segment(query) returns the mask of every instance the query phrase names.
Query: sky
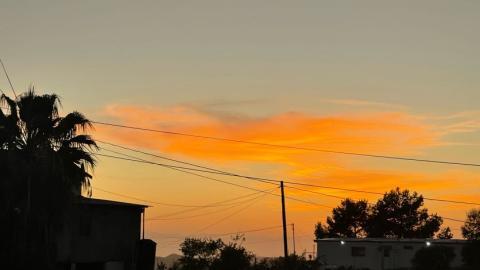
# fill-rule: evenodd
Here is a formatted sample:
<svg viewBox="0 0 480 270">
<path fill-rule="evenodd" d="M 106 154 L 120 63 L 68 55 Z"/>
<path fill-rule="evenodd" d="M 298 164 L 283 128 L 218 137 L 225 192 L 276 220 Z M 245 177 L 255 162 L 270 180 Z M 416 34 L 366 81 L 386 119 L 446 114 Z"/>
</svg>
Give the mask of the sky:
<svg viewBox="0 0 480 270">
<path fill-rule="evenodd" d="M 178 1 L 5 1 L 0 7 L 0 55 L 18 92 L 24 91 L 33 85 L 38 93 L 56 93 L 62 98 L 63 114 L 77 109 L 92 120 L 232 139 L 342 151 L 475 163 L 480 163 L 480 93 L 479 16 L 480 2 L 472 1 Z M 98 139 L 181 160 L 242 174 L 345 188 L 382 192 L 398 187 L 414 190 L 428 197 L 479 202 L 480 168 L 452 166 L 339 155 L 225 142 L 129 130 L 95 125 L 92 135 Z M 146 225 L 146 236 L 156 241 L 158 256 L 178 252 L 178 244 L 185 235 L 202 237 L 281 225 L 280 198 L 240 188 L 157 166 L 99 157 L 93 180 L 93 197 L 134 202 L 135 198 L 172 204 L 206 205 L 249 195 L 221 207 L 196 209 L 151 204 L 146 213 Z M 317 205 L 287 199 L 287 222 L 296 224 L 296 253 L 313 251 L 313 224 L 324 219 L 340 201 L 333 198 L 286 188 L 287 196 L 313 202 Z M 282 254 L 281 229 L 247 233 L 244 245 L 261 256 L 278 256 Z M 470 206 L 429 201 L 424 205 L 433 213 L 463 220 Z M 308 188 L 314 191 L 376 202 L 378 195 Z M 209 176 L 256 189 L 269 190 L 276 187 L 235 177 Z M 461 224 L 446 221 L 458 239 Z M 9 84 L 2 76 L 0 88 L 9 94 Z M 147 160 L 166 162 L 136 153 L 128 153 Z M 105 149 L 128 152 L 103 145 Z M 134 197 L 125 198 L 105 191 Z"/>
</svg>

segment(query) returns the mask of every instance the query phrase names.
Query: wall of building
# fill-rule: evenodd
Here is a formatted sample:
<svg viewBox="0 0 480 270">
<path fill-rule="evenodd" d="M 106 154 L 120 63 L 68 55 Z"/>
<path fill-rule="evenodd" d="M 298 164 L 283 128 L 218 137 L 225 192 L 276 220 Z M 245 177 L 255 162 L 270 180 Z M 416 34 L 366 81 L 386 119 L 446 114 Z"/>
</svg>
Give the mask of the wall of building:
<svg viewBox="0 0 480 270">
<path fill-rule="evenodd" d="M 347 267 L 352 266 L 356 268 L 367 268 L 371 270 L 398 269 L 407 268 L 411 267 L 411 261 L 417 251 L 422 248 L 426 248 L 426 241 L 407 241 L 403 240 L 397 241 L 364 241 L 357 239 L 347 240 L 336 239 L 334 240 L 321 240 L 317 241 L 317 259 L 324 264 L 323 269 L 335 269 L 335 267 L 343 266 Z M 431 245 L 440 245 L 449 246 L 454 249 L 456 256 L 451 265 L 455 267 L 462 265 L 461 250 L 463 245 L 461 242 L 449 241 L 441 242 L 431 241 Z"/>
<path fill-rule="evenodd" d="M 75 263 L 77 264 L 86 263 L 111 262 L 108 267 L 111 269 L 132 269 L 135 260 L 137 243 L 140 238 L 141 218 L 141 209 L 139 208 L 114 205 L 110 206 L 106 205 L 82 204 L 71 212 L 59 236 L 58 245 L 58 255 L 59 261 Z"/>
</svg>

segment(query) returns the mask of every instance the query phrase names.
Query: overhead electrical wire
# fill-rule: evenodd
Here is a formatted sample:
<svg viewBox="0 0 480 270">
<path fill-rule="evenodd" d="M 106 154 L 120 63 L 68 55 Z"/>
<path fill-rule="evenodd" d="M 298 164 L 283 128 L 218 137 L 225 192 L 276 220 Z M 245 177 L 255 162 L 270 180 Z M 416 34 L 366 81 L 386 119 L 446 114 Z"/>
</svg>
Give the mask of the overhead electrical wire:
<svg viewBox="0 0 480 270">
<path fill-rule="evenodd" d="M 171 161 L 203 169 L 204 170 L 192 169 L 189 170 L 195 170 L 201 172 L 205 172 L 213 174 L 225 175 L 249 179 L 262 182 L 272 182 L 279 183 L 280 181 L 273 179 L 263 178 L 243 175 L 237 174 L 230 172 L 220 170 L 200 165 L 171 158 L 150 153 L 136 149 L 131 148 L 120 145 L 107 142 L 99 140 L 96 140 L 102 143 L 107 144 L 113 146 L 130 151 L 154 157 Z M 103 147 L 101 148 L 105 150 L 114 153 L 119 154 L 119 152 Z M 128 154 L 120 153 L 122 155 L 130 157 Z M 183 169 L 186 167 L 178 167 Z M 139 157 L 133 157 L 138 158 Z"/>
<path fill-rule="evenodd" d="M 185 162 L 175 159 L 170 158 L 166 158 L 167 159 L 173 161 L 182 163 L 193 166 L 200 167 L 209 171 L 202 170 L 183 167 L 178 166 L 166 165 L 168 166 L 177 167 L 183 169 L 205 172 L 213 174 L 217 174 L 244 178 L 261 182 L 268 183 L 268 182 L 273 183 L 273 182 L 280 183 L 281 181 L 276 179 L 263 178 L 243 175 L 219 170 L 214 169 L 209 167 L 197 165 L 197 164 Z M 286 184 L 297 185 L 327 189 L 337 190 L 360 193 L 379 195 L 384 195 L 385 193 L 362 190 L 352 189 L 321 185 L 312 184 L 300 182 L 290 181 L 283 181 Z M 480 206 L 480 203 L 463 201 L 442 199 L 426 197 L 422 197 L 426 200 L 441 202 L 450 203 L 472 205 Z M 117 144 L 109 143 L 107 144 L 114 146 L 122 148 L 131 151 L 135 151 L 149 156 L 165 158 L 162 156 L 157 155 L 127 147 L 122 146 Z M 324 196 L 328 196 L 332 197 L 335 195 L 329 195 L 322 193 Z M 118 154 L 119 152 L 107 150 Z M 129 155 L 121 153 L 126 156 Z M 341 199 L 343 197 L 337 196 Z M 103 143 L 107 143 L 107 142 L 102 141 Z"/>
<path fill-rule="evenodd" d="M 342 151 L 305 147 L 276 144 L 258 142 L 241 140 L 210 136 L 198 135 L 164 130 L 147 128 L 132 126 L 96 121 L 91 121 L 92 123 L 101 125 L 110 126 L 129 129 L 173 135 L 220 141 L 225 141 L 229 142 L 247 144 L 271 147 L 291 149 L 336 154 L 356 156 L 377 158 L 397 160 L 440 164 L 449 165 L 467 166 L 476 167 L 480 167 L 480 164 L 476 163 L 470 163 L 451 161 L 424 159 L 396 156 L 382 155 L 362 153 Z"/>
<path fill-rule="evenodd" d="M 182 166 L 170 165 L 169 164 L 153 162 L 148 160 L 143 159 L 116 151 L 112 150 L 102 147 L 101 149 L 106 151 L 125 156 L 131 159 L 130 161 L 134 161 L 148 163 L 161 166 L 166 167 L 173 169 L 181 169 L 186 170 L 206 173 L 211 174 L 223 175 L 228 176 L 232 176 L 242 178 L 248 178 L 243 176 L 239 175 L 232 174 L 224 172 L 218 172 L 210 170 L 191 168 Z M 279 181 L 271 180 L 266 180 L 252 177 L 247 179 L 270 184 L 277 185 Z M 108 155 L 102 154 L 96 154 L 96 155 L 108 157 Z M 109 157 L 113 157 L 114 156 L 109 156 Z"/>
<path fill-rule="evenodd" d="M 266 192 L 268 191 L 257 190 L 252 188 L 221 180 L 202 175 L 179 169 L 176 168 L 166 167 L 169 168 L 189 174 L 196 175 L 196 176 L 212 180 L 217 181 L 217 180 L 228 184 L 238 186 L 244 188 L 251 189 L 268 194 L 276 196 L 280 196 L 282 195 Z M 325 207 L 331 209 L 335 208 L 333 207 L 316 203 L 315 202 L 307 201 L 292 197 L 288 196 L 284 197 L 290 200 L 301 202 L 318 206 Z M 439 216 L 446 220 L 448 220 L 456 222 L 468 223 L 468 222 L 452 218 L 441 216 Z M 124 158 L 106 155 L 107 157 L 111 157 L 115 158 L 124 159 Z M 140 160 L 126 159 L 132 161 L 142 162 L 144 161 Z M 147 162 L 145 163 L 150 163 L 151 165 L 151 162 Z M 324 195 L 323 192 L 322 195 Z"/>
<path fill-rule="evenodd" d="M 332 187 L 315 185 L 311 184 L 301 183 L 288 181 L 284 181 L 284 183 L 299 185 L 313 186 L 316 187 L 334 189 L 357 192 L 375 194 L 380 195 L 384 195 L 384 193 L 364 191 L 359 190 L 338 188 Z M 213 178 L 183 170 L 184 169 L 190 169 L 182 166 L 182 169 L 176 168 L 179 166 L 165 166 L 168 168 L 172 169 L 186 173 L 209 179 L 211 179 Z M 480 205 L 475 203 L 468 202 L 447 200 L 441 199 L 427 198 L 423 198 L 428 200 L 444 202 L 455 203 L 469 204 Z M 306 192 L 315 193 L 325 196 L 335 197 L 343 199 L 342 197 L 329 194 L 322 193 L 314 191 L 310 191 L 303 189 L 298 188 L 289 186 L 291 188 Z M 311 204 L 319 205 L 319 204 L 290 197 L 286 197 L 286 198 Z M 447 217 L 442 217 L 443 219 L 452 221 L 456 222 L 460 222 L 464 223 L 465 221 Z M 136 160 L 132 159 L 133 161 L 151 163 L 155 164 L 155 162 L 150 162 L 145 160 L 139 159 Z M 227 173 L 227 175 L 241 177 L 241 175 L 235 174 L 231 174 Z M 319 206 L 327 207 L 333 209 L 333 207 L 322 205 Z M 129 155 L 121 153 L 117 152 L 118 154 Z M 273 194 L 276 196 L 281 196 L 277 194 Z M 280 182 L 277 180 L 269 180 L 274 181 Z M 220 180 L 214 178 L 212 179 Z M 252 177 L 247 178 L 251 179 Z M 271 182 L 267 182 L 271 184 Z"/>
<path fill-rule="evenodd" d="M 249 233 L 263 231 L 270 230 L 274 229 L 283 228 L 283 225 L 278 225 L 280 226 L 274 226 L 261 228 L 248 230 L 234 232 L 218 234 L 214 234 L 211 236 L 223 236 L 239 234 Z M 292 224 L 288 224 L 286 225 L 290 225 Z"/>
<path fill-rule="evenodd" d="M 284 183 L 294 185 L 299 185 L 313 187 L 321 188 L 325 189 L 338 190 L 351 192 L 362 193 L 380 195 L 385 195 L 385 193 L 369 191 L 354 189 L 349 189 L 330 186 L 328 186 L 312 184 L 297 182 L 288 181 L 284 181 Z M 452 200 L 434 198 L 428 197 L 424 197 L 422 196 L 424 200 L 449 203 L 461 204 L 472 205 L 480 206 L 480 203 L 464 201 Z"/>
<path fill-rule="evenodd" d="M 150 156 L 158 158 L 175 162 L 195 167 L 213 171 L 222 173 L 227 174 L 232 174 L 232 173 L 216 169 L 209 167 L 196 164 L 179 160 L 164 156 L 143 151 L 136 149 L 105 141 L 96 139 L 95 141 L 98 142 L 130 151 Z"/>
<path fill-rule="evenodd" d="M 9 76 L 5 66 L 1 58 L 0 57 L 0 62 L 2 66 L 4 73 L 10 85 L 12 91 L 15 97 L 16 99 L 17 97 L 17 96 L 12 83 Z M 5 95 L 3 91 L 0 90 L 2 93 L 3 94 Z"/>
<path fill-rule="evenodd" d="M 233 209 L 250 202 L 254 201 L 259 198 L 267 195 L 265 194 L 261 194 L 261 195 L 256 197 L 249 200 L 242 201 L 232 206 L 204 213 L 202 213 L 195 215 L 188 216 L 174 217 L 168 217 L 171 216 L 176 216 L 186 212 L 177 213 L 169 214 L 163 216 L 159 216 L 151 218 L 146 219 L 146 221 L 163 221 L 182 220 L 196 218 L 220 213 Z M 189 209 L 192 210 L 194 209 Z"/>
<path fill-rule="evenodd" d="M 238 235 L 243 234 L 252 233 L 270 230 L 276 229 L 283 228 L 283 225 L 279 225 L 277 226 L 265 227 L 253 229 L 244 230 L 232 232 L 223 233 L 215 234 L 202 234 L 195 237 L 206 237 L 211 238 L 227 236 L 232 235 Z M 176 242 L 183 240 L 188 237 L 194 237 L 185 234 L 181 236 L 179 235 L 176 236 L 168 235 L 166 237 L 162 237 L 160 238 L 167 239 L 176 239 L 175 243 Z M 290 225 L 292 224 L 288 224 L 286 225 Z"/>
<path fill-rule="evenodd" d="M 171 166 L 159 163 L 152 162 L 148 161 L 145 161 L 137 159 L 127 158 L 116 156 L 100 154 L 96 154 L 96 155 L 105 157 L 110 158 L 129 161 L 154 165 L 156 165 L 174 170 L 193 175 L 206 179 L 222 183 L 239 187 L 251 190 L 263 192 L 274 196 L 281 197 L 281 195 L 264 191 L 250 187 L 234 183 L 211 177 L 188 171 L 188 168 L 180 169 L 176 166 Z M 285 198 L 290 200 L 295 201 L 306 203 L 312 205 L 328 208 L 332 208 L 333 207 L 313 202 L 299 199 L 288 196 L 285 196 Z M 269 183 L 272 184 L 274 183 Z"/>
<path fill-rule="evenodd" d="M 328 197 L 331 197 L 339 199 L 346 199 L 346 197 L 338 196 L 324 193 L 310 190 L 303 189 L 290 186 L 286 185 L 283 186 L 286 188 L 288 188 L 301 191 L 304 192 L 312 193 L 317 194 Z"/>
<path fill-rule="evenodd" d="M 222 180 L 195 173 L 181 169 L 175 168 L 178 166 L 163 166 L 163 164 L 159 166 L 168 168 L 203 178 L 215 181 L 220 181 L 220 182 L 241 187 L 276 196 L 281 196 L 281 195 L 269 192 L 252 188 Z M 154 162 L 147 161 L 140 159 L 135 159 L 118 157 L 107 155 L 97 154 L 97 155 L 120 159 L 125 160 L 151 164 L 160 165 Z M 334 207 L 324 205 L 309 201 L 307 201 L 288 196 L 285 196 L 287 199 L 301 202 L 328 208 L 333 209 Z M 468 222 L 457 219 L 441 216 L 439 216 L 446 220 L 454 221 L 455 222 L 468 223 Z M 292 184 L 299 184 L 294 182 L 285 182 Z M 443 202 L 451 202 L 446 200 L 440 200 Z M 296 188 L 299 190 L 305 191 L 306 190 Z M 308 192 L 318 193 L 314 191 L 310 191 Z M 384 195 L 381 193 L 375 193 L 378 194 Z M 323 192 L 321 195 L 325 195 Z M 335 187 L 331 189 L 336 189 Z M 353 191 L 352 189 L 348 191 Z M 338 197 L 340 196 L 335 196 Z M 438 199 L 433 199 L 436 200 Z"/>
<path fill-rule="evenodd" d="M 207 204 L 201 205 L 196 205 L 178 204 L 168 203 L 148 200 L 140 199 L 140 198 L 122 194 L 120 193 L 114 192 L 94 186 L 93 189 L 117 196 L 135 200 L 140 201 L 145 203 L 149 203 L 157 205 L 172 207 L 195 208 L 212 208 L 231 205 L 233 204 L 227 202 L 234 201 L 236 201 L 243 198 L 258 194 L 259 192 L 250 193 L 246 195 L 244 195 L 230 199 L 214 203 Z"/>
<path fill-rule="evenodd" d="M 252 201 L 252 202 L 238 210 L 216 221 L 204 227 L 197 232 L 202 232 L 221 223 L 222 222 L 244 211 L 250 207 L 258 201 L 256 200 L 259 200 L 267 195 L 268 194 L 263 194 L 253 200 Z"/>
<path fill-rule="evenodd" d="M 152 220 L 166 220 L 163 218 L 167 218 L 171 216 L 175 216 L 181 214 L 187 213 L 204 209 L 206 208 L 191 208 L 193 209 L 188 209 L 171 213 L 163 214 L 165 215 L 156 216 L 152 218 L 149 219 Z M 244 199 L 246 200 L 239 201 L 229 205 L 225 205 L 228 206 L 232 206 L 227 209 L 230 209 L 245 203 L 252 201 L 252 199 Z M 257 192 L 252 194 L 252 195 L 256 195 L 262 192 Z M 271 191 L 277 188 L 274 188 L 266 191 Z M 212 205 L 216 204 L 214 203 L 210 204 Z M 265 195 L 267 194 L 263 194 L 261 195 Z M 248 196 L 251 197 L 253 196 Z M 224 207 L 226 206 L 221 206 Z"/>
</svg>

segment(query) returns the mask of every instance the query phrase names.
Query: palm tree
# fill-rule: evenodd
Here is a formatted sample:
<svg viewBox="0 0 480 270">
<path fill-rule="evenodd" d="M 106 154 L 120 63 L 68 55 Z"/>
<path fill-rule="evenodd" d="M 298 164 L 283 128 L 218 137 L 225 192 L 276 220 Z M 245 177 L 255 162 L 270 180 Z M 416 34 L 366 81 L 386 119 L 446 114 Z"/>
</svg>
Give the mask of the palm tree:
<svg viewBox="0 0 480 270">
<path fill-rule="evenodd" d="M 61 104 L 57 95 L 36 95 L 33 88 L 15 100 L 4 95 L 0 96 L 0 106 L 5 107 L 4 111 L 0 110 L 0 212 L 0 221 L 5 225 L 4 234 L 10 244 L 9 252 L 0 252 L 6 256 L 5 260 L 12 260 L 10 269 L 29 267 L 30 262 L 42 268 L 51 268 L 55 253 L 54 232 L 59 229 L 63 217 L 74 200 L 83 192 L 90 196 L 91 192 L 90 180 L 92 177 L 90 173 L 95 166 L 94 151 L 98 148 L 93 139 L 85 133 L 93 124 L 79 112 L 72 112 L 63 117 L 59 116 L 58 109 Z M 20 266 L 15 263 L 17 256 L 22 256 L 21 260 L 27 264 Z"/>
</svg>

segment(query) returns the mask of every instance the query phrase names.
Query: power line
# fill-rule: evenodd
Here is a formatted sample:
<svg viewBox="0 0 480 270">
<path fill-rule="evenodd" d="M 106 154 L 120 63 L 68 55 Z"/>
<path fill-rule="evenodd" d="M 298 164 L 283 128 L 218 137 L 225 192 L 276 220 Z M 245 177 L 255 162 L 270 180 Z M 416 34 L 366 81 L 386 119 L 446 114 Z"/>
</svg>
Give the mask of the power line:
<svg viewBox="0 0 480 270">
<path fill-rule="evenodd" d="M 476 224 L 471 222 L 470 222 L 466 220 L 461 220 L 453 218 L 446 217 L 440 216 L 442 218 L 446 220 L 448 220 L 461 223 L 468 224 Z"/>
<path fill-rule="evenodd" d="M 331 197 L 339 199 L 345 199 L 345 197 L 338 196 L 324 193 L 319 192 L 310 190 L 303 189 L 290 186 L 284 186 L 291 189 L 292 189 L 301 191 L 306 192 L 317 194 L 324 196 Z"/>
<path fill-rule="evenodd" d="M 169 214 L 165 215 L 147 219 L 149 221 L 162 221 L 181 220 L 190 219 L 194 218 L 207 216 L 209 215 L 216 214 L 233 209 L 242 205 L 246 203 L 254 201 L 260 197 L 264 196 L 267 194 L 263 194 L 261 195 L 251 199 L 239 202 L 235 205 L 225 208 L 217 210 L 190 216 L 186 216 L 178 217 L 168 218 L 168 216 L 173 216 L 181 214 L 186 212 L 188 211 L 182 211 L 177 213 Z M 191 209 L 189 210 L 193 210 L 195 209 Z"/>
<path fill-rule="evenodd" d="M 290 189 L 291 188 L 303 191 L 308 192 L 319 194 L 325 196 L 327 196 L 344 199 L 342 197 L 313 191 L 292 187 L 290 185 Z M 466 203 L 466 202 L 453 201 L 447 200 L 434 199 L 430 198 L 426 198 L 426 199 L 444 202 L 462 203 Z M 174 168 L 170 168 L 172 169 L 176 169 L 176 170 L 195 175 L 209 179 L 213 179 L 212 178 L 182 170 Z M 384 195 L 381 193 L 371 192 L 355 190 L 350 189 L 347 191 L 352 191 L 366 193 L 370 193 Z M 446 217 L 441 217 L 447 220 L 449 220 L 457 222 L 461 222 L 463 223 L 464 221 Z M 315 186 L 319 187 L 326 188 L 325 186 L 312 185 L 308 184 L 310 186 Z M 300 183 L 292 182 L 288 182 L 291 184 L 298 184 Z M 300 199 L 292 198 L 288 198 L 291 199 L 299 201 L 298 200 Z M 332 209 L 333 209 L 333 207 L 325 206 Z M 339 189 L 337 188 L 332 188 L 335 189 Z M 341 189 L 344 190 L 348 190 L 346 189 Z M 333 187 L 328 187 L 331 188 Z M 303 201 L 306 202 L 308 201 Z M 312 202 L 307 202 L 310 203 Z"/>
<path fill-rule="evenodd" d="M 284 181 L 286 183 L 294 185 L 298 185 L 328 189 L 345 191 L 359 193 L 364 193 L 378 195 L 385 195 L 385 193 L 368 191 L 362 190 L 352 189 L 340 188 L 336 187 L 311 184 L 298 182 Z M 425 197 L 422 196 L 424 200 L 434 201 L 441 202 L 449 203 L 462 204 L 480 206 L 480 203 L 463 201 L 453 200 L 439 199 L 435 198 Z"/>
<path fill-rule="evenodd" d="M 218 182 L 243 188 L 262 192 L 267 193 L 274 196 L 281 196 L 278 194 L 276 194 L 263 191 L 253 188 L 233 183 L 215 178 L 195 173 L 189 171 L 185 171 L 189 168 L 185 168 L 186 170 L 182 169 L 176 168 L 174 168 L 178 166 L 165 166 L 165 164 L 158 163 L 140 160 L 115 156 L 109 155 L 99 154 L 95 154 L 97 155 L 110 158 L 129 161 L 148 164 L 161 166 L 167 168 L 178 171 L 188 174 L 194 175 L 202 178 L 207 179 Z M 305 203 L 317 206 L 329 208 L 329 209 L 333 207 L 329 206 L 309 201 L 307 201 L 287 196 L 285 197 L 290 200 L 291 200 Z M 272 184 L 274 183 L 269 183 Z"/>
<path fill-rule="evenodd" d="M 210 173 L 215 174 L 225 175 L 243 178 L 249 179 L 262 182 L 274 182 L 279 183 L 279 180 L 264 178 L 250 176 L 242 175 L 230 172 L 228 172 L 200 165 L 171 158 L 139 150 L 103 141 L 97 140 L 99 142 L 113 146 L 130 151 L 139 153 L 150 156 L 175 162 L 200 168 L 206 170 L 197 170 L 197 171 Z M 130 155 L 118 152 L 102 147 L 102 149 L 110 152 L 127 156 L 132 157 Z M 134 157 L 138 160 L 140 158 Z M 204 171 L 208 170 L 211 172 Z M 193 170 L 195 169 L 190 169 Z"/>
<path fill-rule="evenodd" d="M 234 235 L 250 233 L 271 230 L 281 228 L 284 226 L 280 225 L 278 226 L 265 227 L 254 229 L 244 230 L 240 231 L 224 233 L 216 234 L 202 234 L 202 236 L 209 237 L 221 237 L 229 235 Z M 164 239 L 173 239 L 180 240 L 184 239 L 190 235 L 185 235 L 181 236 L 177 235 L 178 236 L 167 235 L 167 237 L 161 237 Z M 177 242 L 179 241 L 174 241 Z"/>
<path fill-rule="evenodd" d="M 224 236 L 228 235 L 241 234 L 255 232 L 270 230 L 275 229 L 281 228 L 284 226 L 282 225 L 278 225 L 280 226 L 276 226 L 261 228 L 256 229 L 241 231 L 234 232 L 219 234 L 215 234 L 212 236 Z"/>
<path fill-rule="evenodd" d="M 171 158 L 151 153 L 128 147 L 117 144 L 112 143 L 96 139 L 96 142 L 98 142 L 130 151 L 143 154 L 146 155 L 151 156 L 162 159 L 172 161 L 183 164 L 188 165 L 195 167 L 223 173 L 227 174 L 231 174 L 231 173 L 212 168 L 196 164 L 183 161 L 176 159 Z"/>
<path fill-rule="evenodd" d="M 208 179 L 236 186 L 253 190 L 266 194 L 277 196 L 281 196 L 280 195 L 268 192 L 269 191 L 260 190 L 252 188 L 225 181 L 194 173 L 180 169 L 170 167 L 166 167 L 168 168 L 189 174 L 191 174 L 199 177 Z M 291 197 L 284 197 L 291 200 L 292 200 L 315 205 L 332 209 L 335 207 L 333 207 L 320 204 Z M 106 155 L 102 155 L 107 157 L 116 158 L 124 160 L 133 161 L 144 163 L 155 164 L 151 162 L 147 162 L 140 160 L 129 159 Z M 468 221 L 464 221 L 457 219 L 441 216 L 440 217 L 446 220 L 454 221 L 455 222 L 468 223 Z M 450 201 L 446 200 L 440 200 L 443 202 L 447 202 L 466 203 L 464 202 Z M 366 191 L 353 190 L 348 191 L 365 192 Z M 288 182 L 291 184 L 299 184 L 294 182 Z M 295 188 L 299 190 L 307 191 L 303 189 Z M 309 192 L 316 193 L 318 192 L 310 191 Z M 322 196 L 327 194 L 321 193 Z M 373 193 L 378 194 L 384 195 L 381 193 Z M 432 200 L 438 200 L 436 199 L 429 199 Z M 319 186 L 324 188 L 324 186 Z M 337 189 L 336 187 L 332 189 Z M 338 195 L 334 197 L 339 197 Z M 312 185 L 315 186 L 317 185 Z M 341 189 L 344 190 L 346 189 Z M 333 196 L 335 195 L 330 195 Z"/>
<path fill-rule="evenodd" d="M 175 169 L 181 169 L 199 172 L 229 176 L 231 176 L 243 178 L 248 178 L 248 179 L 264 183 L 273 184 L 277 184 L 272 182 L 277 182 L 279 181 L 271 180 L 266 180 L 258 178 L 252 177 L 248 177 L 229 173 L 225 172 L 216 171 L 199 169 L 192 168 L 180 166 L 171 165 L 162 163 L 158 163 L 139 158 L 131 155 L 108 149 L 101 147 L 102 150 L 125 156 L 132 159 L 132 160 L 129 161 L 135 161 L 139 162 L 139 161 L 152 164 L 170 168 Z M 105 156 L 107 157 L 109 155 L 100 154 L 96 154 L 100 156 Z"/>
<path fill-rule="evenodd" d="M 181 136 L 212 140 L 255 145 L 291 149 L 309 151 L 337 154 L 356 156 L 366 157 L 387 159 L 409 161 L 440 164 L 449 165 L 468 166 L 475 167 L 480 167 L 480 164 L 476 163 L 468 163 L 452 161 L 435 160 L 406 157 L 397 156 L 381 155 L 361 153 L 355 152 L 339 151 L 306 147 L 284 145 L 258 142 L 233 139 L 218 137 L 199 135 L 177 132 L 155 129 L 146 128 L 131 126 L 95 121 L 90 121 L 96 124 L 116 127 L 136 130 L 160 133 L 164 134 Z"/>
<path fill-rule="evenodd" d="M 178 168 L 203 172 L 237 177 L 268 183 L 269 182 L 275 182 L 279 183 L 280 180 L 265 178 L 242 175 L 234 173 L 223 171 L 217 170 L 212 168 L 199 165 L 161 156 L 138 150 L 131 148 L 126 147 L 111 143 L 107 143 L 113 146 L 119 147 L 131 151 L 135 151 L 143 153 L 141 154 L 149 155 L 155 157 L 161 157 L 169 160 L 207 169 L 208 171 L 177 166 Z M 352 192 L 369 194 L 380 195 L 384 195 L 384 193 L 370 191 L 351 189 L 342 188 L 330 186 L 318 185 L 299 182 L 289 181 L 284 181 L 284 183 L 295 185 L 299 185 L 312 187 L 316 187 L 326 189 L 338 190 Z M 450 203 L 471 205 L 480 206 L 480 203 L 452 200 L 440 199 L 427 197 L 423 197 L 425 200 L 441 202 Z M 131 157 L 132 156 L 103 148 L 105 150 Z M 333 197 L 334 195 L 321 194 L 323 195 Z M 165 165 L 168 166 L 176 167 L 172 165 Z M 339 196 L 338 196 L 340 199 L 345 199 Z"/>
<path fill-rule="evenodd" d="M 266 194 L 262 194 L 262 195 L 252 200 L 252 202 L 244 207 L 227 216 L 224 217 L 206 226 L 199 230 L 199 232 L 202 232 L 214 226 L 219 224 L 224 221 L 236 215 L 250 207 L 258 200 L 266 196 Z"/>
<path fill-rule="evenodd" d="M 172 166 L 164 164 L 146 161 L 139 159 L 134 159 L 115 156 L 109 155 L 100 154 L 96 154 L 96 155 L 105 157 L 110 158 L 123 160 L 141 163 L 152 164 L 150 165 L 155 165 L 167 168 L 194 175 L 207 179 L 227 184 L 252 190 L 257 191 L 264 192 L 262 191 L 254 188 L 248 187 L 241 185 L 218 179 L 209 177 L 191 172 L 187 171 L 185 171 L 182 169 L 188 170 L 188 168 L 183 168 L 181 169 L 177 167 L 179 166 Z"/>
<path fill-rule="evenodd" d="M 345 198 L 338 196 L 322 193 L 314 191 L 297 188 L 289 186 L 286 186 L 286 187 L 294 189 L 301 191 L 308 192 L 321 195 L 324 196 L 328 196 L 336 198 L 345 199 Z M 441 217 L 443 219 L 452 221 L 457 222 L 465 223 L 469 223 L 468 221 L 464 221 L 457 219 L 442 216 L 438 216 Z M 370 203 L 367 204 L 371 205 L 375 205 L 376 204 Z"/>
<path fill-rule="evenodd" d="M 197 208 L 196 208 L 194 209 L 190 209 L 179 211 L 172 213 L 167 214 L 153 217 L 154 218 L 149 218 L 152 220 L 161 219 L 167 217 L 174 216 L 198 210 L 202 210 Z M 238 202 L 234 203 L 234 206 L 232 207 L 227 208 L 230 209 L 239 205 L 243 204 L 252 200 L 253 199 L 248 199 Z M 257 192 L 252 194 L 248 197 L 261 193 L 262 192 Z M 277 188 L 267 190 L 265 190 L 269 192 L 275 189 Z M 215 205 L 215 203 L 210 204 L 213 205 Z M 223 201 L 219 202 L 222 203 Z M 223 208 L 225 206 L 224 204 Z M 225 205 L 228 206 L 230 205 Z"/>
<path fill-rule="evenodd" d="M 1 64 L 6 77 L 10 85 L 12 91 L 15 97 L 16 99 L 17 97 L 17 96 L 12 83 L 8 74 L 5 66 L 1 58 L 0 57 L 0 62 Z M 4 95 L 3 91 L 2 92 Z"/>
<path fill-rule="evenodd" d="M 168 203 L 148 200 L 140 199 L 140 198 L 122 194 L 106 190 L 96 186 L 91 188 L 95 189 L 93 190 L 97 190 L 114 195 L 143 202 L 158 205 L 172 207 L 196 208 L 204 208 L 215 207 L 228 206 L 232 204 L 223 204 L 231 201 L 235 201 L 246 197 L 250 197 L 251 196 L 259 193 L 260 192 L 251 193 L 230 199 L 219 202 L 203 205 L 196 205 L 176 204 Z"/>
</svg>

